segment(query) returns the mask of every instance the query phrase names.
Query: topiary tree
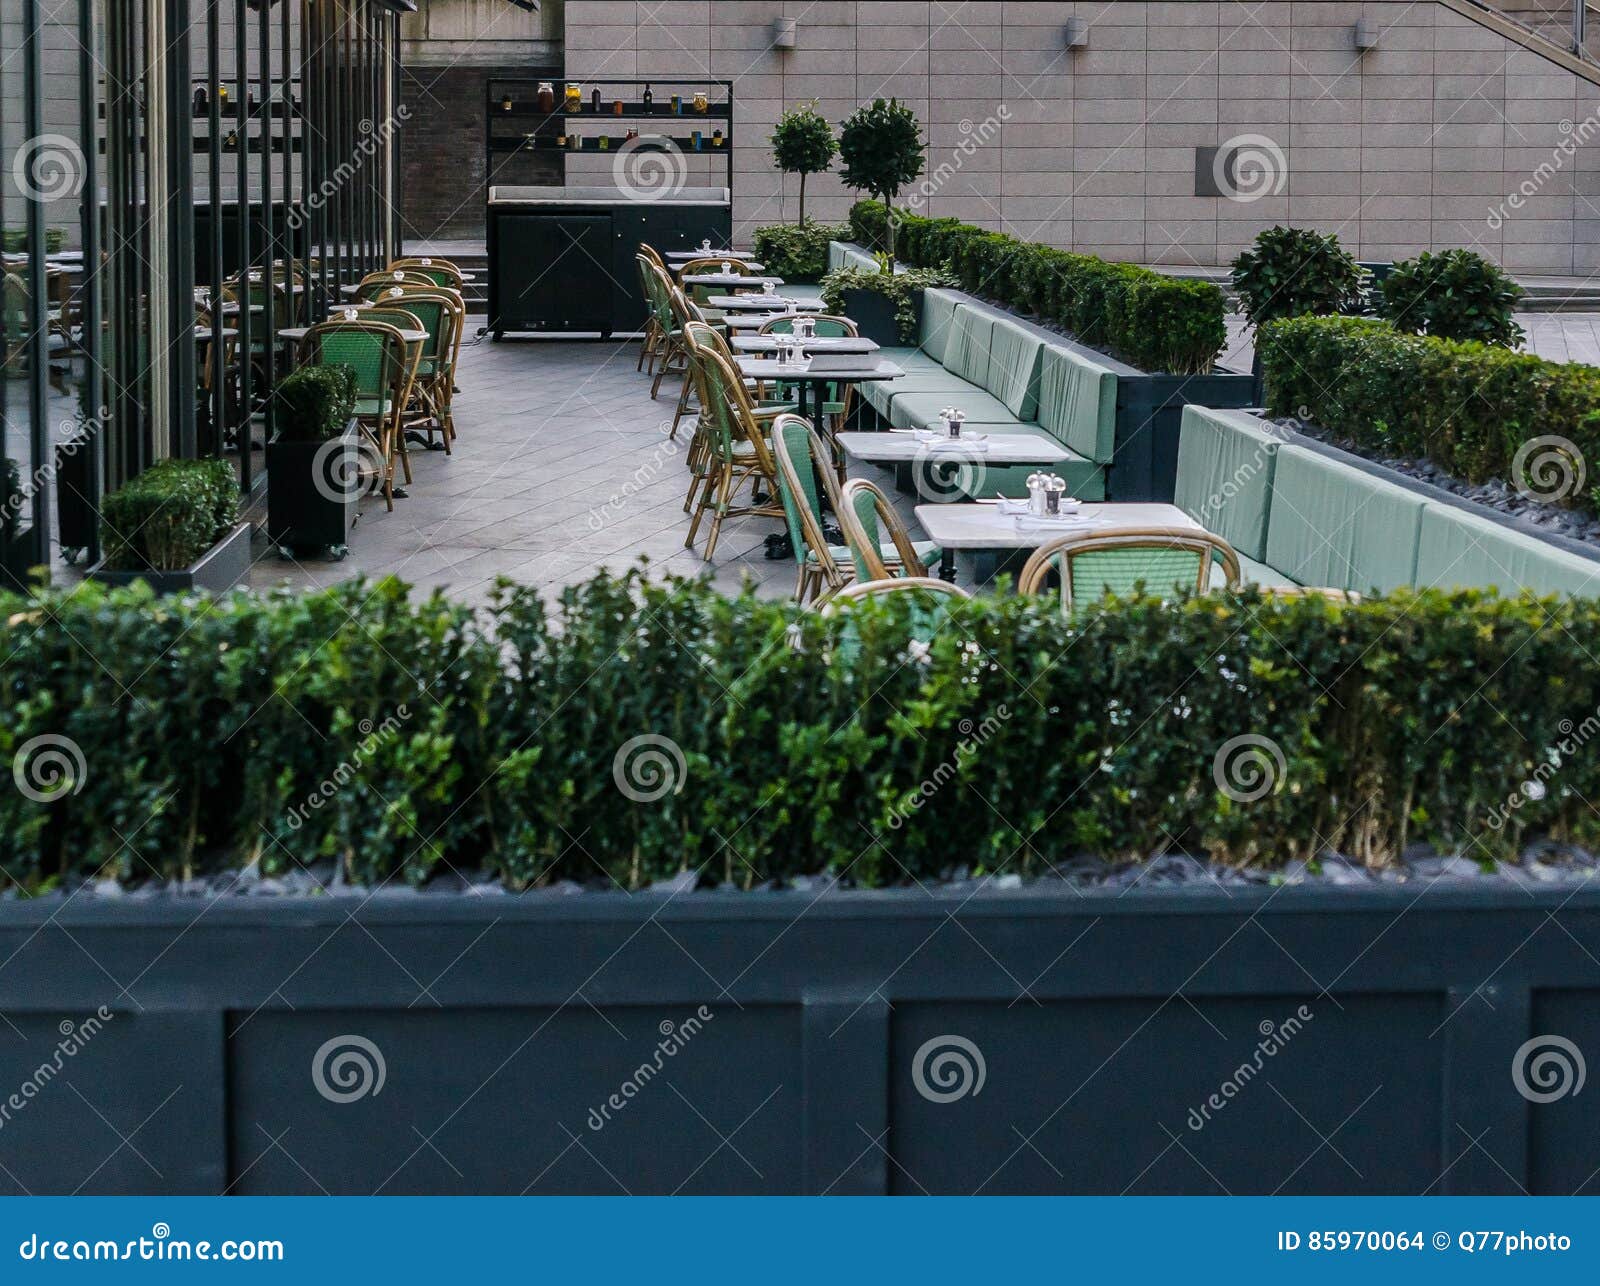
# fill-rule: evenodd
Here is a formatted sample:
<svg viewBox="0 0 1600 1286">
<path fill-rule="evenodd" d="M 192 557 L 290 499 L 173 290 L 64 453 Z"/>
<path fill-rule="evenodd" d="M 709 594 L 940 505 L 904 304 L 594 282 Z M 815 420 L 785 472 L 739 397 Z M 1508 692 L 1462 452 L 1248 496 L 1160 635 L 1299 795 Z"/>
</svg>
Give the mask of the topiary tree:
<svg viewBox="0 0 1600 1286">
<path fill-rule="evenodd" d="M 1367 273 L 1340 244 L 1336 236 L 1307 229 L 1276 226 L 1259 234 L 1252 248 L 1239 255 L 1232 265 L 1232 283 L 1248 321 L 1257 328 L 1268 321 L 1304 315 L 1326 315 L 1359 312 L 1364 304 Z"/>
<path fill-rule="evenodd" d="M 808 175 L 827 171 L 839 149 L 831 128 L 813 103 L 793 108 L 782 115 L 771 137 L 775 165 L 781 172 L 798 174 L 800 182 L 799 225 L 805 225 L 805 188 Z"/>
<path fill-rule="evenodd" d="M 904 188 L 923 174 L 925 147 L 916 115 L 896 99 L 879 100 L 854 112 L 842 125 L 838 149 L 844 165 L 841 177 L 846 186 L 882 201 L 887 215 L 887 247 L 892 271 L 896 222 L 892 203 Z"/>
<path fill-rule="evenodd" d="M 1512 316 L 1515 305 L 1527 292 L 1497 266 L 1473 251 L 1453 248 L 1436 254 L 1424 251 L 1419 257 L 1396 264 L 1382 284 L 1382 313 L 1398 330 L 1457 340 L 1473 340 L 1513 348 L 1525 335 Z"/>
</svg>

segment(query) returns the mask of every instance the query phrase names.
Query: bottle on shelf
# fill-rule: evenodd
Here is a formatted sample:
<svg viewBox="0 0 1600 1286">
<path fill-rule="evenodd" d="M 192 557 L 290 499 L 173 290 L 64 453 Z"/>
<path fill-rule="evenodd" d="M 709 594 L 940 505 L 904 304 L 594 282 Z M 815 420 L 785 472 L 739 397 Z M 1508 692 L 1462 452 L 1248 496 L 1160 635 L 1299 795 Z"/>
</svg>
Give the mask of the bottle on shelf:
<svg viewBox="0 0 1600 1286">
<path fill-rule="evenodd" d="M 674 115 L 682 115 L 682 99 L 681 95 L 673 94 L 670 101 L 671 110 Z"/>
<path fill-rule="evenodd" d="M 225 109 L 227 107 L 229 98 L 229 90 L 227 84 L 220 84 L 218 90 L 218 101 L 220 106 Z"/>
<path fill-rule="evenodd" d="M 650 84 L 646 83 L 641 101 L 643 108 L 646 113 L 650 113 L 653 109 L 654 101 L 654 96 Z"/>
<path fill-rule="evenodd" d="M 600 151 L 610 151 L 610 137 L 607 135 L 601 135 L 598 139 L 598 147 Z"/>
<path fill-rule="evenodd" d="M 193 112 L 196 117 L 207 115 L 209 99 L 206 87 L 202 85 L 194 90 L 193 101 Z"/>
<path fill-rule="evenodd" d="M 602 97 L 600 88 L 597 86 L 592 90 L 591 99 L 592 110 L 596 115 L 601 112 Z"/>
<path fill-rule="evenodd" d="M 719 148 L 723 146 L 725 140 L 723 131 L 719 128 L 713 131 L 712 138 L 712 144 L 713 148 Z"/>
<path fill-rule="evenodd" d="M 624 113 L 624 104 L 622 99 L 619 98 L 612 101 L 612 113 L 616 116 L 622 116 Z"/>
<path fill-rule="evenodd" d="M 513 102 L 512 97 L 508 91 L 503 96 L 500 103 L 500 110 L 505 113 L 511 113 L 513 106 Z"/>
<path fill-rule="evenodd" d="M 544 81 L 539 83 L 536 94 L 536 103 L 539 111 L 547 115 L 553 112 L 555 108 L 555 94 L 552 82 Z"/>
</svg>

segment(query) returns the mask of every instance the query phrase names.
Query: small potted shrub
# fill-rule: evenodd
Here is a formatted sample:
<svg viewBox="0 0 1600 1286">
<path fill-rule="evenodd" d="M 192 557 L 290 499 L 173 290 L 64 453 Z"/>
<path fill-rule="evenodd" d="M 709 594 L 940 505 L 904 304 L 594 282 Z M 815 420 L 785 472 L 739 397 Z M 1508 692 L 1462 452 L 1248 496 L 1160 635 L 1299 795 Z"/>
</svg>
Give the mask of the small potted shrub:
<svg viewBox="0 0 1600 1286">
<path fill-rule="evenodd" d="M 930 288 L 954 286 L 954 279 L 944 272 L 933 269 L 914 269 L 898 273 L 891 270 L 886 256 L 879 255 L 879 271 L 851 268 L 841 268 L 827 274 L 821 282 L 822 301 L 828 313 L 848 316 L 856 323 L 860 334 L 884 346 L 913 345 L 917 342 L 923 291 Z"/>
<path fill-rule="evenodd" d="M 87 574 L 93 579 L 118 586 L 145 580 L 159 593 L 199 590 L 222 593 L 246 579 L 250 565 L 250 523 L 239 521 L 239 481 L 230 461 L 214 460 L 163 460 L 101 499 L 101 560 Z"/>
<path fill-rule="evenodd" d="M 771 137 L 775 165 L 781 172 L 799 174 L 799 214 L 797 226 L 803 229 L 806 225 L 805 204 L 806 181 L 809 174 L 827 172 L 839 148 L 827 120 L 817 111 L 815 103 L 801 105 L 786 112 L 780 118 Z"/>
<path fill-rule="evenodd" d="M 755 231 L 753 242 L 756 258 L 764 264 L 766 271 L 789 282 L 816 282 L 828 271 L 828 249 L 830 241 L 849 239 L 849 228 L 843 225 L 831 225 L 809 221 L 800 227 L 785 224 L 764 226 Z"/>
<path fill-rule="evenodd" d="M 903 189 L 922 175 L 925 163 L 920 125 L 912 110 L 892 98 L 861 107 L 842 124 L 838 150 L 844 165 L 840 178 L 848 188 L 866 193 L 884 203 L 886 248 L 892 270 L 895 247 L 896 219 L 893 202 Z"/>
<path fill-rule="evenodd" d="M 1437 253 L 1425 252 L 1416 258 L 1395 264 L 1381 284 L 1381 312 L 1398 330 L 1452 340 L 1473 340 L 1504 347 L 1515 347 L 1525 335 L 1512 313 L 1526 291 L 1498 267 L 1477 253 L 1464 249 L 1452 249 Z"/>
<path fill-rule="evenodd" d="M 356 400 L 356 377 L 350 366 L 303 366 L 280 380 L 274 393 L 275 436 L 266 446 L 269 537 L 286 557 L 326 549 L 337 559 L 345 555 L 361 492 L 362 443 L 353 413 Z"/>
<path fill-rule="evenodd" d="M 1259 233 L 1252 248 L 1241 253 L 1232 264 L 1232 284 L 1239 297 L 1241 309 L 1250 325 L 1258 329 L 1267 322 L 1307 315 L 1355 314 L 1364 310 L 1368 272 L 1341 246 L 1336 235 L 1308 229 L 1277 226 Z M 1256 402 L 1262 401 L 1260 353 L 1253 360 L 1252 374 L 1256 381 Z"/>
</svg>

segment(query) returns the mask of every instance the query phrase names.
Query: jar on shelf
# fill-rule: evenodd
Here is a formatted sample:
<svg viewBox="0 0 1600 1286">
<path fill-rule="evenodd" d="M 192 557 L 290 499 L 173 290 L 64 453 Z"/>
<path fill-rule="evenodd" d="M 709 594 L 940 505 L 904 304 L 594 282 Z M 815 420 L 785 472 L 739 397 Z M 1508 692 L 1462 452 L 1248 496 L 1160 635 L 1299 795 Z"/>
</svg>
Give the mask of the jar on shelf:
<svg viewBox="0 0 1600 1286">
<path fill-rule="evenodd" d="M 618 98 L 613 101 L 612 106 L 612 113 L 616 116 L 622 116 L 624 113 L 624 104 L 622 99 Z"/>
<path fill-rule="evenodd" d="M 720 148 L 724 145 L 725 137 L 723 131 L 719 128 L 713 131 L 712 136 L 712 144 L 713 148 Z"/>
<path fill-rule="evenodd" d="M 580 84 L 574 83 L 568 83 L 565 88 L 565 109 L 570 112 L 580 112 L 582 108 L 582 101 L 583 97 Z"/>
<path fill-rule="evenodd" d="M 552 113 L 555 109 L 555 94 L 552 82 L 539 82 L 536 94 L 536 103 L 539 111 L 546 114 Z"/>
<path fill-rule="evenodd" d="M 671 110 L 674 115 L 682 115 L 683 103 L 682 96 L 678 94 L 671 95 Z"/>
<path fill-rule="evenodd" d="M 709 100 L 706 92 L 696 92 L 693 96 L 693 107 L 695 112 L 703 115 L 707 113 L 709 109 Z"/>
<path fill-rule="evenodd" d="M 508 113 L 512 111 L 513 105 L 511 94 L 507 93 L 503 95 L 500 104 L 500 110 L 504 113 Z"/>
</svg>

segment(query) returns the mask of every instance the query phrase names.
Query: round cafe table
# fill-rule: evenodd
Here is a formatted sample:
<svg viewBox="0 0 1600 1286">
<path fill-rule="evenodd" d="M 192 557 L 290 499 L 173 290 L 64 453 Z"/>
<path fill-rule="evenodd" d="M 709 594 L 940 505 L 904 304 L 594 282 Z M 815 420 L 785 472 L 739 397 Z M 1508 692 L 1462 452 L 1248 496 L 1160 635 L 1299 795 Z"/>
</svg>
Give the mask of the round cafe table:
<svg viewBox="0 0 1600 1286">
<path fill-rule="evenodd" d="M 741 356 L 737 360 L 741 373 L 748 378 L 796 385 L 798 393 L 797 404 L 799 414 L 819 427 L 821 405 L 824 400 L 823 385 L 891 381 L 906 374 L 900 366 L 869 354 L 841 354 L 837 360 L 824 363 L 822 369 L 793 367 L 771 358 Z"/>
<path fill-rule="evenodd" d="M 778 295 L 759 293 L 745 295 L 721 295 L 707 297 L 706 307 L 727 312 L 758 312 L 782 314 L 792 306 L 794 312 L 822 312 L 824 307 L 820 301 L 794 300 Z"/>
</svg>

